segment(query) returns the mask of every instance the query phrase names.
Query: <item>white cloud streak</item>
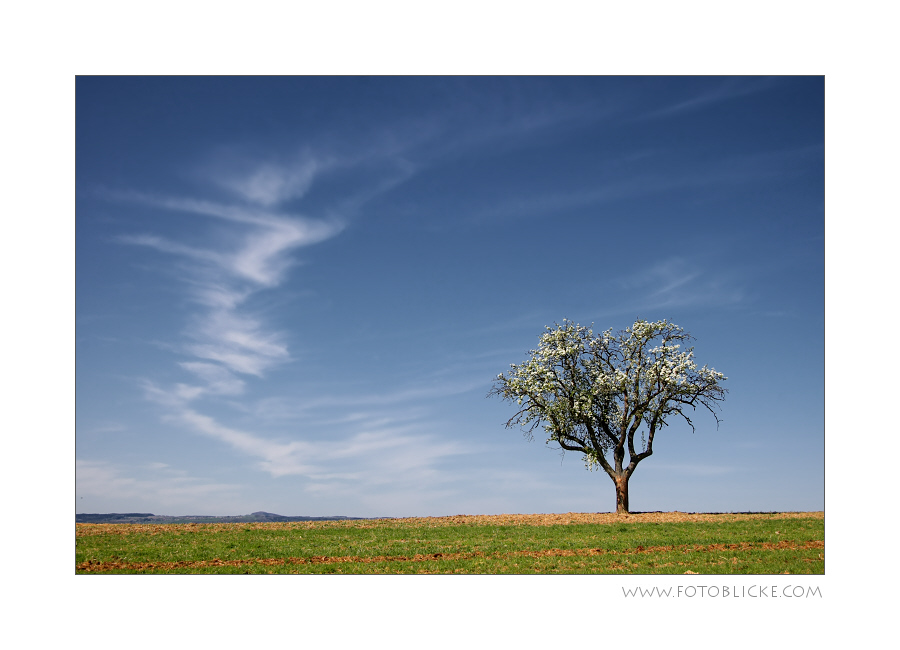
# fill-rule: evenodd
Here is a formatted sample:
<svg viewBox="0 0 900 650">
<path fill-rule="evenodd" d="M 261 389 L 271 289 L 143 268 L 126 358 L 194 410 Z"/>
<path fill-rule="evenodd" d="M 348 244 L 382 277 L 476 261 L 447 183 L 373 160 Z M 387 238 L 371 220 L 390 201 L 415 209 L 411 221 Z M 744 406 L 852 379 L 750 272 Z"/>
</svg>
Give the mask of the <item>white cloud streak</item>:
<svg viewBox="0 0 900 650">
<path fill-rule="evenodd" d="M 289 353 L 280 333 L 267 331 L 259 319 L 238 313 L 234 308 L 223 307 L 210 310 L 199 318 L 189 334 L 196 342 L 187 346 L 186 351 L 199 358 L 218 362 L 234 372 L 261 377 L 272 366 L 290 359 Z"/>
<path fill-rule="evenodd" d="M 688 464 L 654 463 L 653 467 L 655 470 L 668 471 L 695 476 L 713 476 L 733 473 L 740 470 L 733 466 L 706 464 Z"/>
<path fill-rule="evenodd" d="M 722 275 L 705 271 L 694 262 L 678 257 L 674 257 L 660 261 L 646 270 L 619 281 L 619 286 L 636 297 L 637 306 L 630 308 L 647 311 L 699 305 L 735 305 L 741 303 L 745 298 L 744 292 L 728 278 Z"/>
<path fill-rule="evenodd" d="M 447 456 L 472 452 L 455 442 L 437 440 L 434 436 L 420 433 L 422 426 L 416 422 L 399 423 L 396 417 L 377 419 L 368 415 L 363 422 L 351 422 L 351 433 L 333 436 L 326 440 L 278 441 L 222 424 L 215 419 L 196 410 L 191 404 L 202 391 L 211 389 L 180 384 L 171 389 L 164 389 L 146 381 L 144 387 L 148 398 L 166 407 L 168 414 L 166 419 L 226 445 L 244 455 L 257 459 L 257 468 L 275 477 L 297 475 L 316 482 L 347 481 L 375 485 L 386 481 L 409 480 L 435 473 L 434 466 Z M 200 375 L 209 375 L 209 385 L 222 387 L 223 394 L 235 389 L 218 371 L 203 364 L 191 364 L 189 369 Z"/>
<path fill-rule="evenodd" d="M 148 507 L 180 510 L 197 508 L 205 509 L 207 503 L 212 504 L 224 499 L 231 502 L 237 497 L 239 490 L 237 485 L 214 482 L 175 470 L 164 463 L 152 462 L 140 467 L 121 467 L 108 462 L 88 460 L 76 460 L 76 494 L 79 498 L 79 507 L 83 508 L 85 503 L 104 511 L 106 501 L 111 498 L 118 502 L 126 500 L 137 509 Z"/>
<path fill-rule="evenodd" d="M 320 166 L 314 158 L 308 157 L 288 167 L 265 163 L 245 170 L 243 176 L 230 172 L 213 175 L 213 184 L 232 189 L 245 203 L 226 204 L 200 199 L 152 195 L 134 192 L 116 194 L 117 198 L 174 211 L 209 217 L 233 224 L 231 246 L 212 249 L 193 246 L 151 234 L 127 235 L 118 238 L 123 243 L 148 247 L 178 257 L 188 262 L 183 278 L 189 287 L 192 299 L 208 309 L 195 317 L 188 334 L 193 340 L 183 351 L 202 360 L 203 364 L 181 364 L 205 382 L 205 386 L 181 386 L 181 396 L 195 399 L 204 396 L 238 394 L 244 385 L 234 376 L 242 374 L 262 377 L 272 366 L 289 360 L 290 356 L 281 334 L 268 329 L 259 317 L 244 312 L 246 301 L 257 292 L 280 286 L 292 262 L 291 253 L 297 249 L 323 241 L 338 234 L 344 226 L 336 220 L 317 220 L 278 212 L 275 208 L 284 201 L 302 197 L 309 188 Z"/>
<path fill-rule="evenodd" d="M 122 243 L 131 244 L 150 247 L 165 253 L 184 256 L 197 261 L 223 266 L 227 266 L 227 257 L 217 252 L 200 249 L 176 242 L 172 242 L 154 235 L 142 234 L 144 235 L 123 235 L 117 239 Z"/>
<path fill-rule="evenodd" d="M 766 90 L 778 82 L 778 78 L 765 78 L 748 80 L 741 78 L 727 78 L 717 86 L 700 93 L 690 98 L 650 112 L 637 116 L 636 120 L 645 120 L 662 118 L 702 109 L 706 107 L 720 102 Z"/>
<path fill-rule="evenodd" d="M 797 163 L 822 152 L 819 147 L 805 147 L 795 149 L 729 157 L 717 160 L 714 165 L 706 164 L 676 170 L 642 172 L 636 176 L 598 178 L 598 187 L 561 192 L 538 192 L 500 198 L 487 207 L 471 209 L 469 219 L 474 220 L 516 218 L 553 214 L 561 211 L 598 206 L 628 199 L 691 189 L 748 185 L 777 178 L 787 178 L 805 169 Z"/>
<path fill-rule="evenodd" d="M 490 382 L 481 377 L 476 379 L 458 379 L 432 383 L 425 386 L 407 387 L 378 393 L 364 392 L 345 387 L 335 389 L 332 393 L 315 397 L 294 396 L 288 397 L 276 396 L 259 399 L 245 410 L 258 423 L 280 427 L 289 422 L 302 420 L 320 429 L 338 427 L 349 428 L 362 426 L 380 428 L 420 420 L 427 420 L 428 402 L 476 390 L 483 395 L 489 390 Z"/>
<path fill-rule="evenodd" d="M 224 272 L 236 279 L 249 281 L 261 288 L 270 288 L 278 285 L 283 279 L 284 271 L 290 266 L 286 256 L 294 249 L 315 244 L 335 236 L 343 229 L 343 225 L 336 221 L 314 220 L 296 216 L 281 215 L 263 210 L 223 205 L 214 202 L 166 197 L 155 197 L 144 194 L 131 193 L 118 195 L 169 210 L 184 212 L 221 219 L 250 227 L 239 238 L 238 244 L 232 250 L 218 251 L 200 249 L 146 234 L 119 237 L 121 242 L 152 247 L 162 252 L 185 256 L 196 261 L 210 264 L 216 271 Z"/>
<path fill-rule="evenodd" d="M 219 184 L 232 189 L 249 201 L 266 206 L 270 206 L 301 197 L 307 192 L 320 165 L 315 159 L 307 158 L 289 167 L 267 164 L 262 165 L 248 175 L 234 177 L 229 180 L 223 178 Z"/>
<path fill-rule="evenodd" d="M 227 369 L 219 365 L 202 362 L 182 362 L 178 365 L 198 376 L 205 384 L 204 391 L 216 395 L 241 395 L 244 391 L 244 382 L 236 377 Z"/>
<path fill-rule="evenodd" d="M 242 376 L 262 378 L 272 366 L 291 360 L 284 335 L 267 327 L 259 315 L 248 313 L 245 304 L 255 294 L 282 284 L 294 250 L 334 237 L 344 227 L 336 220 L 316 220 L 281 213 L 276 209 L 285 202 L 303 197 L 324 165 L 308 156 L 295 166 L 261 165 L 237 175 L 233 170 L 216 174 L 213 183 L 232 192 L 243 202 L 232 204 L 190 198 L 159 196 L 138 193 L 118 194 L 118 198 L 179 212 L 211 218 L 233 225 L 232 247 L 201 248 L 150 234 L 120 236 L 121 243 L 147 247 L 183 259 L 186 271 L 182 276 L 193 300 L 202 308 L 192 319 L 186 333 L 190 341 L 180 349 L 193 358 L 177 364 L 196 380 L 164 387 L 150 381 L 144 381 L 145 397 L 165 408 L 165 420 L 220 443 L 255 461 L 256 467 L 274 477 L 301 476 L 319 487 L 347 483 L 374 485 L 387 481 L 411 481 L 433 475 L 441 458 L 464 451 L 454 444 L 435 439 L 397 416 L 346 421 L 341 432 L 326 440 L 278 440 L 242 427 L 229 426 L 202 412 L 197 402 L 207 398 L 232 398 L 245 395 L 246 383 Z M 363 403 L 398 403 L 430 394 L 427 390 L 416 389 L 395 395 L 372 396 Z M 104 481 L 130 490 L 133 483 L 122 483 L 121 477 L 106 476 Z M 374 192 L 385 191 L 397 183 L 380 183 Z M 399 183 L 413 172 L 405 167 Z"/>
</svg>

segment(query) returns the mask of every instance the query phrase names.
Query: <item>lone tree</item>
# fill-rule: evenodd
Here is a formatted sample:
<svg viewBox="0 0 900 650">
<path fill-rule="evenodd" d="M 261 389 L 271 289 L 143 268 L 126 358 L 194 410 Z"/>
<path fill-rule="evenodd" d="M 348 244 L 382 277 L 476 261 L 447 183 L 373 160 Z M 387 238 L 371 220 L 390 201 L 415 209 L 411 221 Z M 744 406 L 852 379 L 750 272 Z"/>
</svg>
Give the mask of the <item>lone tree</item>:
<svg viewBox="0 0 900 650">
<path fill-rule="evenodd" d="M 695 429 L 685 410 L 702 406 L 709 410 L 719 424 L 716 408 L 727 391 L 719 385 L 727 377 L 711 368 L 698 368 L 693 359 L 693 347 L 681 348 L 681 344 L 694 339 L 683 329 L 665 320 L 654 322 L 640 320 L 616 334 L 610 329 L 597 336 L 589 329 L 566 320 L 542 334 L 538 349 L 530 352 L 531 358 L 521 365 L 511 364 L 509 375 L 499 374 L 489 395 L 516 402 L 521 408 L 505 425 L 526 427 L 526 436 L 532 440 L 534 430 L 541 424 L 549 435 L 547 443 L 556 442 L 563 450 L 581 452 L 588 470 L 601 467 L 616 485 L 616 513 L 629 512 L 628 482 L 640 462 L 652 454 L 654 437 L 674 417 L 682 418 Z"/>
</svg>

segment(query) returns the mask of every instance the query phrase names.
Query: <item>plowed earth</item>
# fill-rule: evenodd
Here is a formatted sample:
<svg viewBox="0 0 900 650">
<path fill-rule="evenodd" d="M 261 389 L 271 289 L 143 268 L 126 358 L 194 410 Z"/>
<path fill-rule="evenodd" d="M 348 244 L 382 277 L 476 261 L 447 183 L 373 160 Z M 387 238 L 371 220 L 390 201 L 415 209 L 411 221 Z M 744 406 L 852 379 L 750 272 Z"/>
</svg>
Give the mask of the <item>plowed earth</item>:
<svg viewBox="0 0 900 650">
<path fill-rule="evenodd" d="M 131 563 L 114 561 L 110 562 L 88 561 L 77 564 L 76 570 L 86 572 L 98 572 L 122 570 L 133 571 L 148 571 L 203 568 L 207 567 L 256 565 L 269 566 L 292 564 L 380 563 L 387 562 L 415 562 L 461 560 L 480 558 L 493 559 L 507 559 L 517 557 L 561 557 L 609 555 L 629 555 L 666 552 L 698 553 L 722 551 L 742 552 L 756 550 L 785 550 L 824 549 L 824 541 L 811 541 L 800 544 L 793 542 L 784 541 L 776 543 L 753 543 L 669 546 L 642 546 L 622 551 L 599 549 L 549 549 L 538 551 L 519 551 L 507 553 L 441 553 L 407 556 L 402 555 L 362 557 L 358 556 L 317 556 L 305 558 L 258 558 L 235 560 L 222 560 L 218 558 L 201 561 L 155 562 L 141 562 Z"/>
<path fill-rule="evenodd" d="M 550 526 L 572 524 L 670 523 L 681 522 L 727 522 L 758 519 L 824 519 L 824 512 L 752 513 L 706 513 L 654 512 L 619 515 L 612 513 L 595 513 L 471 515 L 362 520 L 291 522 L 266 522 L 235 524 L 76 524 L 76 537 L 103 534 L 154 534 L 159 532 L 174 533 L 185 531 L 223 532 L 233 530 L 237 526 L 258 530 L 276 530 L 338 528 L 375 528 L 384 527 L 399 528 L 436 527 L 470 525 L 508 526 L 513 525 L 538 526 Z"/>
<path fill-rule="evenodd" d="M 541 515 L 458 515 L 446 517 L 331 521 L 222 524 L 76 524 L 76 537 L 84 540 L 99 535 L 118 537 L 137 535 L 149 538 L 163 535 L 165 539 L 185 535 L 188 548 L 210 535 L 240 534 L 244 531 L 267 531 L 277 536 L 250 539 L 278 539 L 278 531 L 332 531 L 345 540 L 359 539 L 351 529 L 383 529 L 382 544 L 406 543 L 405 539 L 392 540 L 392 529 L 418 530 L 457 527 L 461 547 L 454 548 L 453 535 L 449 546 L 432 549 L 409 549 L 413 553 L 392 553 L 384 545 L 373 555 L 301 555 L 296 552 L 260 557 L 260 552 L 267 542 L 254 542 L 253 551 L 234 559 L 222 559 L 222 549 L 233 549 L 229 536 L 213 554 L 187 559 L 130 559 L 107 554 L 89 555 L 76 564 L 77 573 L 132 572 L 216 572 L 215 567 L 243 567 L 251 572 L 287 565 L 318 565 L 327 572 L 370 572 L 360 565 L 367 565 L 379 573 L 390 564 L 401 572 L 436 573 L 468 571 L 473 568 L 477 572 L 517 572 L 536 565 L 518 565 L 519 559 L 529 562 L 551 561 L 551 566 L 577 571 L 593 565 L 583 565 L 577 558 L 604 556 L 603 565 L 610 570 L 634 571 L 636 566 L 647 568 L 667 566 L 700 569 L 716 566 L 722 553 L 727 553 L 734 566 L 757 567 L 765 573 L 773 566 L 791 566 L 797 571 L 797 563 L 821 563 L 824 559 L 824 541 L 800 537 L 789 538 L 783 541 L 759 539 L 718 543 L 674 539 L 670 542 L 663 539 L 642 546 L 638 537 L 631 545 L 604 548 L 572 546 L 559 549 L 552 541 L 558 538 L 551 533 L 547 547 L 478 549 L 480 542 L 466 541 L 483 539 L 485 527 L 563 527 L 582 524 L 616 525 L 610 540 L 623 533 L 622 524 L 659 524 L 696 523 L 707 530 L 710 523 L 732 525 L 736 522 L 791 519 L 824 520 L 824 513 L 730 513 L 726 514 L 659 512 L 622 515 L 610 513 L 574 513 Z M 553 558 L 574 558 L 574 564 L 558 565 Z M 760 552 L 775 554 L 764 564 L 759 564 Z M 457 563 L 473 560 L 478 563 L 468 569 Z M 473 537 L 469 538 L 463 529 L 473 526 Z M 527 540 L 537 538 L 526 533 Z"/>
</svg>

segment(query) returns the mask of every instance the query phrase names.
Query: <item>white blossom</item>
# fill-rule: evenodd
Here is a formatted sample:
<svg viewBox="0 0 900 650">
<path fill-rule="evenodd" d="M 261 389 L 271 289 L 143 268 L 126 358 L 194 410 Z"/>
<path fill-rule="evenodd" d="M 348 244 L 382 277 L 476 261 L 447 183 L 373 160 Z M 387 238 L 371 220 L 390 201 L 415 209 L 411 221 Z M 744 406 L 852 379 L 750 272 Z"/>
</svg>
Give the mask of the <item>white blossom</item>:
<svg viewBox="0 0 900 650">
<path fill-rule="evenodd" d="M 511 364 L 509 376 L 499 375 L 492 393 L 514 401 L 523 408 L 506 424 L 528 425 L 528 432 L 541 425 L 548 434 L 548 441 L 581 451 L 588 467 L 602 466 L 609 471 L 609 457 L 615 448 L 622 450 L 627 441 L 630 455 L 651 454 L 653 436 L 672 415 L 680 416 L 693 425 L 683 410 L 701 405 L 710 410 L 727 392 L 718 384 L 726 379 L 725 375 L 705 366 L 697 368 L 692 346 L 683 351 L 681 343 L 692 338 L 681 328 L 665 320 L 651 322 L 639 320 L 617 335 L 610 329 L 595 337 L 593 330 L 564 319 L 563 324 L 545 328 L 538 347 L 524 364 Z M 646 444 L 631 451 L 635 432 L 645 436 Z"/>
</svg>

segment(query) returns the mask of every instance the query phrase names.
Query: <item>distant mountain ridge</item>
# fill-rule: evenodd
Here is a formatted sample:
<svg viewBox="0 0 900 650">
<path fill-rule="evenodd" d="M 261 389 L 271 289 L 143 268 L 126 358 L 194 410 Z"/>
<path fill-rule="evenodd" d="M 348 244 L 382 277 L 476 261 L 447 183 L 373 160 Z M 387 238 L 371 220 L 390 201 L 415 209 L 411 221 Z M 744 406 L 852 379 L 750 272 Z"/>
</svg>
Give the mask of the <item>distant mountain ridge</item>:
<svg viewBox="0 0 900 650">
<path fill-rule="evenodd" d="M 230 516 L 175 516 L 157 515 L 150 513 L 122 513 L 90 514 L 86 513 L 76 514 L 75 523 L 126 523 L 149 524 L 182 523 L 241 523 L 264 522 L 292 522 L 315 521 L 355 520 L 366 519 L 361 517 L 333 516 L 314 517 L 310 516 L 285 516 L 267 512 L 259 511 L 248 515 Z"/>
</svg>

